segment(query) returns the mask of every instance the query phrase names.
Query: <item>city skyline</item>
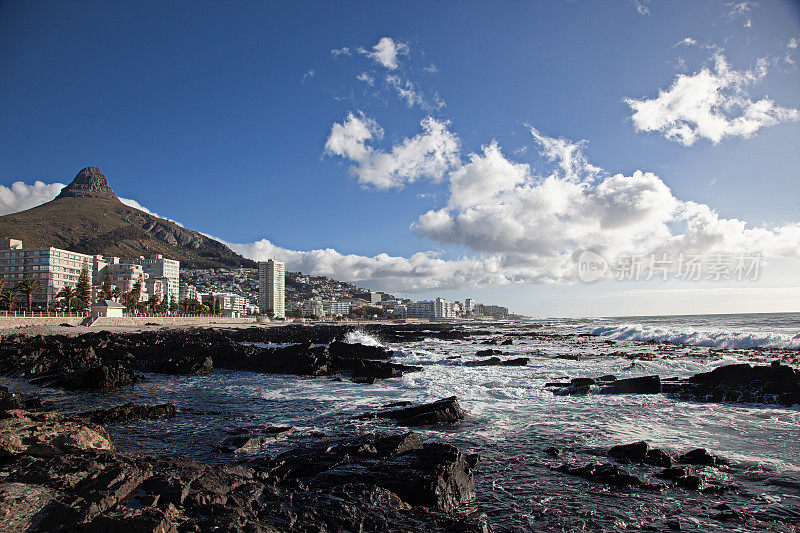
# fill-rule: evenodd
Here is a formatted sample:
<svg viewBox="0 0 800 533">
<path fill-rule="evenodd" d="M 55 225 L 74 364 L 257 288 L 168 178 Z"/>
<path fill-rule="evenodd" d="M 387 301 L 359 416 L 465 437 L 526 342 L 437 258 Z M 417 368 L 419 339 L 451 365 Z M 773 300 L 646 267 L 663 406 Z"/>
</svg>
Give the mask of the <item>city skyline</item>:
<svg viewBox="0 0 800 533">
<path fill-rule="evenodd" d="M 90 163 L 103 167 L 128 205 L 149 210 L 215 237 L 254 261 L 275 257 L 293 271 L 320 274 L 419 300 L 487 300 L 533 316 L 585 316 L 800 310 L 798 192 L 798 39 L 800 32 L 796 6 L 787 2 L 743 3 L 748 9 L 734 9 L 724 1 L 682 6 L 654 1 L 639 4 L 588 2 L 542 5 L 499 4 L 494 14 L 478 4 L 465 4 L 458 14 L 441 6 L 423 6 L 432 20 L 447 15 L 450 29 L 402 17 L 397 6 L 374 6 L 362 15 L 322 5 L 309 14 L 284 6 L 273 11 L 250 5 L 213 14 L 192 8 L 145 20 L 146 7 L 52 4 L 50 11 L 20 3 L 3 4 L 0 66 L 10 79 L 30 81 L 0 86 L 7 123 L 6 156 L 0 166 L 0 215 L 53 199 L 70 173 Z M 589 249 L 611 264 L 625 256 L 677 261 L 680 254 L 758 256 L 762 262 L 757 279 L 662 279 L 644 274 L 639 280 L 582 282 L 575 277 L 576 256 Z M 222 29 L 242 24 L 232 41 L 197 41 L 196 29 L 213 21 Z M 382 22 L 369 29 L 356 26 L 349 36 L 325 27 L 345 18 L 371 16 Z M 74 31 L 108 44 L 105 50 L 64 41 Z M 144 46 L 123 73 L 108 65 Z M 44 22 L 48 34 L 21 31 L 34 21 Z M 161 30 L 190 21 L 193 34 Z M 211 117 L 200 111 L 214 101 L 223 111 Z M 281 23 L 299 28 L 291 36 L 270 26 Z M 87 92 L 80 82 L 92 71 L 97 81 Z M 114 16 L 120 20 L 100 28 L 92 20 Z M 483 22 L 480 35 L 465 33 L 476 19 Z M 155 35 L 151 45 L 133 39 L 140 34 Z M 256 22 L 267 24 L 269 37 L 257 30 Z M 45 98 L 60 83 L 59 99 Z M 37 158 L 42 145 L 54 148 Z M 198 208 L 211 201 L 216 210 Z"/>
</svg>

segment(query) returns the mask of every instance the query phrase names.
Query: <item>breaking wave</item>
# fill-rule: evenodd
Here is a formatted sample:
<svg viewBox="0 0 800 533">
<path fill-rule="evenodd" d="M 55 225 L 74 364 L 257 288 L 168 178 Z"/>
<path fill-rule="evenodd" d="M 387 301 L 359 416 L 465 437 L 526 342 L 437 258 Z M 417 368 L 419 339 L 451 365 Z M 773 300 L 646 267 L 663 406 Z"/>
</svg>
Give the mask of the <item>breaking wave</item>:
<svg viewBox="0 0 800 533">
<path fill-rule="evenodd" d="M 383 346 L 383 344 L 375 337 L 360 329 L 356 329 L 348 332 L 345 336 L 344 342 L 351 344 L 360 344 L 368 346 Z"/>
<path fill-rule="evenodd" d="M 674 342 L 698 346 L 717 347 L 733 349 L 760 348 L 771 348 L 800 349 L 800 333 L 791 334 L 762 331 L 703 330 L 680 327 L 670 327 L 635 324 L 590 326 L 585 328 L 584 333 L 612 338 L 617 340 Z"/>
</svg>

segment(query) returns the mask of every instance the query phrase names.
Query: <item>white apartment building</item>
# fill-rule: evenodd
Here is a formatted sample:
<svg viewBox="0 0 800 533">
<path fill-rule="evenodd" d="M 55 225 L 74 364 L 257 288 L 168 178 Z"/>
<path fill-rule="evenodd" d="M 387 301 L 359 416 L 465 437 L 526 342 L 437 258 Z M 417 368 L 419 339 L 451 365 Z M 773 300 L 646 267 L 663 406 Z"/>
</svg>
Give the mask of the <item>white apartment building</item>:
<svg viewBox="0 0 800 533">
<path fill-rule="evenodd" d="M 56 296 L 61 289 L 67 286 L 74 287 L 77 282 L 84 264 L 87 266 L 91 286 L 94 256 L 50 247 L 25 249 L 21 240 L 6 238 L 0 241 L 0 276 L 3 280 L 6 287 L 12 287 L 26 278 L 34 279 L 40 282 L 41 289 L 31 294 L 33 303 L 41 305 L 50 305 L 56 300 Z"/>
<path fill-rule="evenodd" d="M 442 298 L 437 298 L 432 301 L 427 301 L 409 302 L 406 306 L 406 315 L 411 318 L 453 318 L 456 316 L 454 304 L 452 302 L 448 302 Z"/>
<path fill-rule="evenodd" d="M 312 315 L 320 318 L 324 317 L 324 306 L 320 298 L 313 298 L 303 302 L 301 307 L 303 315 Z"/>
<path fill-rule="evenodd" d="M 435 318 L 435 303 L 432 301 L 413 301 L 406 304 L 406 312 L 408 318 Z"/>
<path fill-rule="evenodd" d="M 455 307 L 453 302 L 449 302 L 439 297 L 438 296 L 434 302 L 434 318 L 455 318 L 456 314 L 455 311 Z"/>
<path fill-rule="evenodd" d="M 271 259 L 265 262 L 258 262 L 259 282 L 259 306 L 262 314 L 272 313 L 275 318 L 285 318 L 285 264 Z"/>
<path fill-rule="evenodd" d="M 324 315 L 328 317 L 341 317 L 346 316 L 350 313 L 351 304 L 348 302 L 333 300 L 323 300 Z"/>
<path fill-rule="evenodd" d="M 246 312 L 247 302 L 246 298 L 238 294 L 227 292 L 215 292 L 210 295 L 220 304 L 220 314 L 223 316 L 237 318 L 244 316 Z"/>
<path fill-rule="evenodd" d="M 105 260 L 108 263 L 98 272 L 102 277 L 97 284 L 104 282 L 105 277 L 109 277 L 111 286 L 118 288 L 124 294 L 129 292 L 133 289 L 137 282 L 141 283 L 140 301 L 146 301 L 148 297 L 148 291 L 146 282 L 148 277 L 144 272 L 140 265 L 126 263 L 122 263 L 118 257 L 112 257 Z"/>
<path fill-rule="evenodd" d="M 126 259 L 121 262 L 132 264 L 140 265 L 144 273 L 151 278 L 167 278 L 167 291 L 170 300 L 179 301 L 180 295 L 179 288 L 180 262 L 176 260 L 165 258 L 159 254 L 155 254 L 147 258 L 143 256 L 133 259 Z"/>
<path fill-rule="evenodd" d="M 193 285 L 182 282 L 179 285 L 179 301 L 190 299 L 198 299 L 198 293 L 196 287 Z"/>
</svg>

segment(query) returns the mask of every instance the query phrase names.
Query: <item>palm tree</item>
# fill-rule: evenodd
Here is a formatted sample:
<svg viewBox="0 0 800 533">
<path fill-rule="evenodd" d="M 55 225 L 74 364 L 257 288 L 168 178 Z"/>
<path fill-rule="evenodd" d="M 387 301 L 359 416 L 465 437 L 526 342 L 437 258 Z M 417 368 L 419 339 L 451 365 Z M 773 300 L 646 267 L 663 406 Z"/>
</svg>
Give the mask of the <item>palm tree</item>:
<svg viewBox="0 0 800 533">
<path fill-rule="evenodd" d="M 37 280 L 30 278 L 25 278 L 16 285 L 15 289 L 19 292 L 26 295 L 27 299 L 27 304 L 28 312 L 30 313 L 32 309 L 32 293 L 38 291 L 41 287 L 41 283 Z"/>
<path fill-rule="evenodd" d="M 146 303 L 146 306 L 150 308 L 152 312 L 156 312 L 160 299 L 159 296 L 154 294 L 154 295 L 150 296 Z"/>
<path fill-rule="evenodd" d="M 64 286 L 55 297 L 61 298 L 65 301 L 67 308 L 67 313 L 71 312 L 71 301 L 78 296 L 74 288 L 70 286 Z"/>
<path fill-rule="evenodd" d="M 4 290 L 0 292 L 0 305 L 9 311 L 13 311 L 13 307 L 16 297 L 16 292 L 13 286 L 12 288 Z"/>
<path fill-rule="evenodd" d="M 111 299 L 115 300 L 113 301 L 118 301 L 121 296 L 122 296 L 122 292 L 120 288 L 116 286 L 114 286 L 111 290 L 110 295 Z"/>
</svg>

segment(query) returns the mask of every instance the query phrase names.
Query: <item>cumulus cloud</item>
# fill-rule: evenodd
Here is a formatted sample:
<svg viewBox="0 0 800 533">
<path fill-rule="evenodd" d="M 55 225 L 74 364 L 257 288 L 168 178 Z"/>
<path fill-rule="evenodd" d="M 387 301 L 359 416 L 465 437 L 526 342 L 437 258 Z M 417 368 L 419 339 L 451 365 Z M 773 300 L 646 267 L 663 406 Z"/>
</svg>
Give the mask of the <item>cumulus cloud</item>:
<svg viewBox="0 0 800 533">
<path fill-rule="evenodd" d="M 243 244 L 222 242 L 241 255 L 254 260 L 265 260 L 274 258 L 285 262 L 288 270 L 329 277 L 354 283 L 377 290 L 393 292 L 412 292 L 507 285 L 515 283 L 535 283 L 547 281 L 552 268 L 531 264 L 515 264 L 513 260 L 496 255 L 479 258 L 442 259 L 438 254 L 429 251 L 416 253 L 407 258 L 382 254 L 367 256 L 340 253 L 334 249 L 322 249 L 307 251 L 300 251 L 282 248 L 264 239 L 253 243 Z"/>
<path fill-rule="evenodd" d="M 373 47 L 371 51 L 359 47 L 359 52 L 367 56 L 377 63 L 390 70 L 394 70 L 398 68 L 398 55 L 408 55 L 410 50 L 409 45 L 403 42 L 397 41 L 389 37 L 383 37 Z"/>
<path fill-rule="evenodd" d="M 374 148 L 369 143 L 383 138 L 383 131 L 375 121 L 360 112 L 356 114 L 350 113 L 342 123 L 334 123 L 324 148 L 326 155 L 338 156 L 351 161 L 350 172 L 363 186 L 373 186 L 380 189 L 400 188 L 407 184 L 423 178 L 439 181 L 444 177 L 447 171 L 459 162 L 459 142 L 456 136 L 449 131 L 448 123 L 439 121 L 431 117 L 427 117 L 421 121 L 422 131 L 413 137 L 405 139 L 396 145 L 388 152 Z"/>
<path fill-rule="evenodd" d="M 65 185 L 59 182 L 47 184 L 38 180 L 30 185 L 18 180 L 9 187 L 0 185 L 0 216 L 26 210 L 53 200 Z M 176 221 L 162 217 L 145 207 L 135 200 L 119 197 L 120 202 L 130 207 L 160 218 L 164 218 L 182 226 Z"/>
<path fill-rule="evenodd" d="M 679 74 L 669 90 L 661 90 L 656 98 L 639 100 L 631 98 L 625 100 L 633 111 L 632 119 L 638 131 L 658 131 L 668 138 L 689 147 L 702 137 L 716 144 L 728 136 L 749 137 L 761 128 L 800 119 L 799 110 L 777 106 L 768 96 L 756 101 L 751 100 L 745 90 L 747 86 L 757 83 L 767 74 L 767 60 L 760 60 L 754 70 L 734 71 L 720 53 L 714 57 L 713 67 L 703 69 L 692 75 Z"/>
<path fill-rule="evenodd" d="M 309 70 L 305 72 L 301 80 L 301 83 L 305 83 L 307 80 L 313 78 L 317 72 L 313 69 L 309 69 Z"/>
<path fill-rule="evenodd" d="M 571 144 L 567 140 L 548 138 L 532 127 L 531 133 L 540 145 L 545 159 L 558 159 L 555 171 L 546 177 L 536 176 L 529 166 L 509 161 L 495 142 L 483 147 L 481 153 L 470 154 L 466 163 L 450 173 L 450 199 L 446 207 L 425 212 L 411 226 L 412 231 L 443 245 L 459 245 L 479 253 L 502 258 L 505 264 L 525 264 L 537 267 L 542 279 L 553 280 L 570 279 L 575 272 L 568 267 L 576 253 L 589 248 L 610 259 L 622 255 L 639 256 L 653 253 L 692 254 L 725 253 L 759 253 L 769 257 L 800 258 L 800 224 L 790 224 L 773 228 L 748 226 L 744 221 L 722 218 L 708 205 L 679 200 L 659 177 L 650 172 L 636 171 L 628 176 L 617 174 L 601 178 L 599 169 L 589 164 L 575 166 L 574 161 L 586 161 L 578 143 L 572 143 L 570 150 L 553 150 L 554 146 Z"/>
<path fill-rule="evenodd" d="M 5 215 L 29 209 L 52 200 L 57 196 L 65 185 L 60 183 L 45 184 L 44 182 L 37 180 L 31 186 L 19 180 L 8 187 L 0 185 L 0 215 Z"/>
<path fill-rule="evenodd" d="M 684 39 L 676 43 L 674 46 L 693 46 L 697 44 L 696 40 L 690 37 L 685 37 Z"/>
</svg>

